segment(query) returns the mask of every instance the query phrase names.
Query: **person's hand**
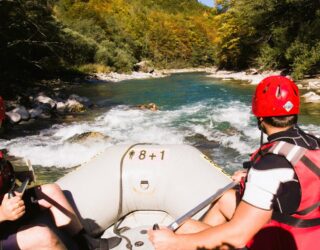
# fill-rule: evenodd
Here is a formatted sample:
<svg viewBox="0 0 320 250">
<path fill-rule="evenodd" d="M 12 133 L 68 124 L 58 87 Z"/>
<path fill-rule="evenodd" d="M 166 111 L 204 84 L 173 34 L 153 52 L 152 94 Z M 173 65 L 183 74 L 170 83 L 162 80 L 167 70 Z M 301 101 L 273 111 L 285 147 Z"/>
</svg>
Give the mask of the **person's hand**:
<svg viewBox="0 0 320 250">
<path fill-rule="evenodd" d="M 236 182 L 240 182 L 241 180 L 247 176 L 247 170 L 238 170 L 235 172 L 234 173 L 231 178 L 232 178 L 232 180 Z"/>
<path fill-rule="evenodd" d="M 16 196 L 9 198 L 8 193 L 6 194 L 5 195 L 2 201 L 0 208 L 0 220 L 3 221 L 9 220 L 10 221 L 14 221 L 20 218 L 20 217 L 24 215 L 25 211 L 25 205 L 23 200 L 22 199 L 22 194 L 15 192 Z"/>
<path fill-rule="evenodd" d="M 149 239 L 152 243 L 154 246 L 156 250 L 173 250 L 177 249 L 176 242 L 176 236 L 170 229 L 166 228 L 161 228 L 158 230 L 150 230 L 148 231 Z"/>
</svg>

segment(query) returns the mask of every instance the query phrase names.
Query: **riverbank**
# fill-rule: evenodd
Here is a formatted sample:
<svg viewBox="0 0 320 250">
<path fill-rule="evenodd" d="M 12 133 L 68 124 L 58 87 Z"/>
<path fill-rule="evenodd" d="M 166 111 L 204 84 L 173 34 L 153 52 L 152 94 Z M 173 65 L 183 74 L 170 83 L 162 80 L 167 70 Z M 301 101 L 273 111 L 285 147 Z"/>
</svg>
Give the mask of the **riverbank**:
<svg viewBox="0 0 320 250">
<path fill-rule="evenodd" d="M 62 115 L 82 111 L 86 108 L 93 105 L 90 100 L 85 97 L 80 97 L 75 95 L 65 96 L 65 90 L 72 85 L 80 84 L 84 78 L 76 78 L 74 81 L 66 82 L 60 80 L 40 82 L 35 88 L 31 88 L 16 96 L 13 101 L 6 101 L 7 110 L 6 114 L 11 124 L 15 124 L 39 117 L 49 118 L 56 113 Z M 90 83 L 107 82 L 119 82 L 127 80 L 160 78 L 167 77 L 173 74 L 182 73 L 204 72 L 208 74 L 207 77 L 221 79 L 225 81 L 234 80 L 238 80 L 243 81 L 248 84 L 257 84 L 266 77 L 272 75 L 280 75 L 282 71 L 268 71 L 260 72 L 255 69 L 249 69 L 245 71 L 235 71 L 219 70 L 214 67 L 201 67 L 197 68 L 171 69 L 163 69 L 161 70 L 153 69 L 149 72 L 134 71 L 129 74 L 123 74 L 114 72 L 108 73 L 97 73 L 86 76 L 84 80 Z M 303 101 L 309 103 L 320 103 L 320 77 L 316 78 L 306 78 L 297 82 L 299 88 L 303 90 Z"/>
<path fill-rule="evenodd" d="M 202 68 L 195 68 L 175 69 L 171 69 L 155 70 L 151 73 L 137 72 L 133 72 L 130 74 L 122 74 L 113 72 L 106 74 L 101 73 L 93 74 L 90 78 L 86 79 L 92 82 L 98 81 L 111 82 L 120 82 L 126 80 L 140 79 L 157 78 L 166 77 L 172 75 L 170 74 L 182 73 L 203 72 L 208 73 L 208 77 L 221 79 L 226 81 L 231 80 L 239 80 L 248 82 L 250 84 L 257 84 L 266 77 L 273 75 L 279 75 L 283 73 L 280 71 L 268 71 L 260 72 L 255 69 L 249 69 L 245 71 L 235 71 L 219 70 L 214 67 L 206 67 Z M 296 81 L 299 88 L 307 91 L 307 93 L 302 96 L 306 102 L 316 103 L 320 103 L 320 76 L 313 78 L 307 78 L 300 80 Z"/>
<path fill-rule="evenodd" d="M 171 74 L 180 73 L 205 72 L 209 74 L 208 77 L 217 78 L 225 80 L 240 80 L 249 82 L 251 84 L 257 84 L 264 78 L 271 75 L 279 75 L 283 73 L 279 70 L 280 71 L 269 71 L 259 72 L 255 69 L 249 69 L 245 71 L 235 71 L 219 70 L 215 67 L 200 67 L 198 68 L 170 69 L 166 69 L 154 70 L 152 73 L 136 72 L 135 71 L 130 74 L 123 74 L 114 72 L 108 73 L 96 73 L 87 78 L 87 80 L 92 81 L 118 82 L 126 80 L 140 79 L 155 78 L 170 76 Z M 315 78 L 306 78 L 302 80 L 297 81 L 297 84 L 301 84 L 299 88 L 318 89 L 320 92 L 320 76 Z"/>
<path fill-rule="evenodd" d="M 212 67 L 208 67 L 204 68 L 194 68 L 174 69 L 170 69 L 152 70 L 152 72 L 140 72 L 134 71 L 131 73 L 119 73 L 115 72 L 107 73 L 95 73 L 88 76 L 85 79 L 90 82 L 119 82 L 127 80 L 141 79 L 156 78 L 160 78 L 169 76 L 172 74 L 178 73 L 182 73 L 203 72 L 212 73 L 217 70 L 216 69 Z"/>
<path fill-rule="evenodd" d="M 273 75 L 279 75 L 283 73 L 280 71 L 272 71 L 258 72 L 252 68 L 251 70 L 238 72 L 218 70 L 207 76 L 210 77 L 217 78 L 225 80 L 239 80 L 246 81 L 251 84 L 257 84 L 266 77 Z M 304 101 L 308 103 L 320 103 L 320 76 L 315 78 L 306 78 L 301 80 L 295 81 L 299 89 L 304 90 L 305 94 L 301 95 Z M 286 76 L 289 77 L 291 76 Z"/>
</svg>

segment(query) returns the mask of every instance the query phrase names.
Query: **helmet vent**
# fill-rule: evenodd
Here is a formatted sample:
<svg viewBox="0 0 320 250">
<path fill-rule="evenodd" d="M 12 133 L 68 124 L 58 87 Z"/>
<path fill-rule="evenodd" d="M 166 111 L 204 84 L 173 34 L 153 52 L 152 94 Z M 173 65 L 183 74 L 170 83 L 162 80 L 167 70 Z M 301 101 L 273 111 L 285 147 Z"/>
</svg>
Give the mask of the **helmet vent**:
<svg viewBox="0 0 320 250">
<path fill-rule="evenodd" d="M 281 92 L 280 85 L 278 85 L 276 91 L 276 97 L 279 98 L 281 97 Z"/>
<path fill-rule="evenodd" d="M 268 83 L 268 86 L 267 84 L 263 90 L 264 95 L 266 92 L 267 94 L 267 92 L 269 88 L 270 83 L 269 85 Z"/>
</svg>

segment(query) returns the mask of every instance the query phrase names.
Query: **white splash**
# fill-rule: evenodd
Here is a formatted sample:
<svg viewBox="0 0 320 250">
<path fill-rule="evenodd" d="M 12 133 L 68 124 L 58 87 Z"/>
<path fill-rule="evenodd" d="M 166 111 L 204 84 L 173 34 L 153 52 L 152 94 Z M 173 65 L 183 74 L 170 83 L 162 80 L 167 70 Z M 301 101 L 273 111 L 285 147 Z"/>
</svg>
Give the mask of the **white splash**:
<svg viewBox="0 0 320 250">
<path fill-rule="evenodd" d="M 175 144 L 190 143 L 184 138 L 197 134 L 201 134 L 208 140 L 216 141 L 221 145 L 222 149 L 211 151 L 217 155 L 223 148 L 233 150 L 234 158 L 245 157 L 259 146 L 260 133 L 256 126 L 256 122 L 250 112 L 250 107 L 239 101 L 235 101 L 225 104 L 217 103 L 217 100 L 206 100 L 193 104 L 182 106 L 174 110 L 160 110 L 156 112 L 134 108 L 122 105 L 115 107 L 91 121 L 69 124 L 54 125 L 49 129 L 40 131 L 39 135 L 22 137 L 8 141 L 0 140 L 0 146 L 8 149 L 11 154 L 29 159 L 33 165 L 64 167 L 73 167 L 90 160 L 94 156 L 106 148 L 118 144 L 150 143 L 167 144 Z M 89 140 L 82 143 L 70 143 L 67 139 L 77 134 L 81 134 L 86 132 L 98 132 L 109 137 L 109 139 Z M 312 125 L 302 127 L 310 131 L 319 131 L 319 127 Z M 233 159 L 226 159 L 227 163 L 231 165 Z M 225 157 L 221 152 L 221 158 Z"/>
</svg>

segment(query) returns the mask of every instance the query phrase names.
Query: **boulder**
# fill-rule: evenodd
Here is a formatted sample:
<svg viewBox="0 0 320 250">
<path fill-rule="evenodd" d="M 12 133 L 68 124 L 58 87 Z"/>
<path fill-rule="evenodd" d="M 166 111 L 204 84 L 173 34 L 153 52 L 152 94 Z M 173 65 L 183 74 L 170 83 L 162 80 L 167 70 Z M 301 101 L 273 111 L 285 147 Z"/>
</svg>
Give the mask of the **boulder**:
<svg viewBox="0 0 320 250">
<path fill-rule="evenodd" d="M 11 111 L 7 112 L 6 111 L 6 116 L 7 116 L 10 122 L 10 123 L 15 124 L 20 122 L 21 120 L 21 115 L 18 113 Z"/>
<path fill-rule="evenodd" d="M 314 92 L 311 91 L 301 96 L 304 98 L 305 98 L 305 102 L 314 103 L 320 103 L 320 95 L 319 95 Z"/>
<path fill-rule="evenodd" d="M 66 103 L 65 103 L 61 101 L 60 101 L 58 102 L 57 102 L 56 106 L 56 110 L 60 113 L 62 113 L 66 111 L 67 107 Z"/>
<path fill-rule="evenodd" d="M 41 116 L 43 112 L 43 110 L 39 107 L 35 107 L 37 108 L 33 108 L 29 110 L 30 117 L 34 119 L 35 118 L 41 117 Z"/>
<path fill-rule="evenodd" d="M 65 102 L 66 106 L 66 110 L 69 112 L 83 112 L 85 109 L 84 105 L 79 102 L 76 100 L 74 100 L 68 99 L 66 103 Z"/>
<path fill-rule="evenodd" d="M 73 94 L 69 96 L 68 100 L 75 100 L 84 105 L 87 107 L 90 107 L 94 104 L 88 99 L 90 98 L 85 97 L 81 97 L 75 94 Z"/>
<path fill-rule="evenodd" d="M 142 110 L 148 110 L 155 111 L 159 110 L 158 106 L 154 103 L 151 103 L 147 104 L 141 104 L 137 105 L 138 108 Z"/>
<path fill-rule="evenodd" d="M 154 71 L 154 67 L 153 67 L 151 62 L 146 60 L 135 64 L 134 66 L 134 70 L 140 72 L 149 73 L 153 73 Z"/>
<path fill-rule="evenodd" d="M 50 108 L 54 108 L 56 106 L 56 102 L 51 98 L 44 95 L 40 95 L 36 97 L 35 100 L 36 101 L 43 104 L 48 104 L 52 107 Z"/>
<path fill-rule="evenodd" d="M 83 143 L 90 140 L 105 140 L 109 138 L 109 137 L 99 132 L 85 132 L 81 134 L 76 134 L 73 136 L 67 139 L 66 141 L 70 143 Z"/>
<path fill-rule="evenodd" d="M 316 79 L 312 79 L 314 80 L 309 80 L 308 83 L 307 89 L 309 90 L 313 89 L 312 90 L 320 89 L 320 80 Z"/>
<path fill-rule="evenodd" d="M 21 120 L 29 120 L 30 116 L 29 112 L 27 110 L 24 106 L 20 106 L 12 110 L 12 112 L 17 113 L 21 116 Z"/>
</svg>

